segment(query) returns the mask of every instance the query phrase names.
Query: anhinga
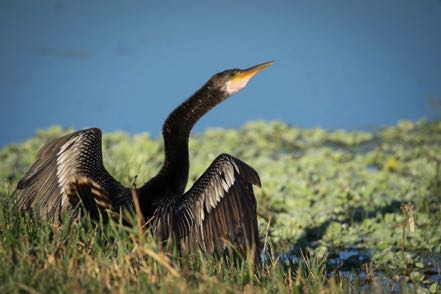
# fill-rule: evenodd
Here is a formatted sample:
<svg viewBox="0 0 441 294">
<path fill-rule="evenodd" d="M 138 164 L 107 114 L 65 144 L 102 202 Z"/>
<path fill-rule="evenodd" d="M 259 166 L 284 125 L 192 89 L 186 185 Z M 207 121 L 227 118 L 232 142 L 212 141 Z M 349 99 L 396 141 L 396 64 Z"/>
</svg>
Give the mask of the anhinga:
<svg viewBox="0 0 441 294">
<path fill-rule="evenodd" d="M 270 66 L 273 62 L 267 62 L 244 70 L 237 69 L 227 70 L 216 74 L 195 93 L 172 112 L 165 121 L 162 132 L 164 141 L 165 159 L 159 173 L 142 186 L 136 189 L 139 200 L 139 206 L 145 220 L 148 220 L 153 231 L 162 241 L 173 240 L 180 250 L 191 251 L 197 248 L 210 253 L 222 253 L 228 245 L 232 245 L 241 252 L 252 251 L 254 255 L 259 248 L 256 211 L 256 201 L 252 185 L 260 186 L 260 179 L 255 170 L 242 161 L 228 154 L 220 154 L 189 190 L 185 192 L 189 171 L 189 156 L 188 143 L 191 130 L 197 121 L 211 109 L 246 86 L 249 80 L 258 72 Z M 31 211 L 38 210 L 41 217 L 45 219 L 58 219 L 63 212 L 77 213 L 80 200 L 92 218 L 97 218 L 103 209 L 117 213 L 122 209 L 133 209 L 134 203 L 130 189 L 123 186 L 109 174 L 103 165 L 101 139 L 101 131 L 95 127 L 66 135 L 47 144 L 38 152 L 37 159 L 17 185 L 18 207 L 23 211 Z"/>
</svg>

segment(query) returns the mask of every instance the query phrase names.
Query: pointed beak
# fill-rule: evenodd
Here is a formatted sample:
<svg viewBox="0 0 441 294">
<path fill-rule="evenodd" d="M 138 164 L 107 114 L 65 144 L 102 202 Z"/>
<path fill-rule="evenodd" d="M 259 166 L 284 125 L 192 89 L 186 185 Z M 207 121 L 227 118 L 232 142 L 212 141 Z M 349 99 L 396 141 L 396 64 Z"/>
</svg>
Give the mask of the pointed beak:
<svg viewBox="0 0 441 294">
<path fill-rule="evenodd" d="M 236 77 L 233 78 L 230 82 L 229 86 L 229 90 L 233 93 L 238 91 L 246 86 L 249 81 L 254 75 L 270 66 L 275 62 L 273 61 L 269 61 L 249 68 L 244 70 L 240 70 Z"/>
<path fill-rule="evenodd" d="M 251 75 L 251 77 L 255 75 L 257 73 L 271 66 L 274 62 L 275 61 L 269 61 L 249 68 L 242 71 L 242 72 L 240 75 L 240 77 L 245 77 Z"/>
<path fill-rule="evenodd" d="M 261 71 L 267 68 L 272 65 L 274 61 L 269 61 L 249 68 L 241 71 L 236 78 L 232 79 L 234 80 L 238 79 L 241 80 L 246 79 L 247 82 L 256 74 Z"/>
</svg>

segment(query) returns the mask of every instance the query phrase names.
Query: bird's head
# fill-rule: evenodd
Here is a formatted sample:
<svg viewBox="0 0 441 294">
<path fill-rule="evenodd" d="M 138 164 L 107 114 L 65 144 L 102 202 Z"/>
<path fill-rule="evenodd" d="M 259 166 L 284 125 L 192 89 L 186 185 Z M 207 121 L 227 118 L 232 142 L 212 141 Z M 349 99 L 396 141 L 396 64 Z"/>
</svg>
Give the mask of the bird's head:
<svg viewBox="0 0 441 294">
<path fill-rule="evenodd" d="M 209 83 L 215 88 L 223 92 L 227 97 L 239 91 L 244 88 L 252 77 L 257 73 L 272 65 L 273 61 L 269 61 L 243 70 L 241 69 L 234 69 L 226 70 L 222 72 L 216 74 L 210 79 Z"/>
</svg>

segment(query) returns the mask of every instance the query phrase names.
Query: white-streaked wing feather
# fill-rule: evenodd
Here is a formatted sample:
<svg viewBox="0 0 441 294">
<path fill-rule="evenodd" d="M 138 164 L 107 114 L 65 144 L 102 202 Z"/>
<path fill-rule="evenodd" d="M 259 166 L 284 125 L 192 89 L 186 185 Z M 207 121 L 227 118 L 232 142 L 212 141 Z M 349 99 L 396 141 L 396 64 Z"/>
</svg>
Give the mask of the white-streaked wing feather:
<svg viewBox="0 0 441 294">
<path fill-rule="evenodd" d="M 95 128 L 91 128 L 73 133 L 54 140 L 44 146 L 37 155 L 37 158 L 26 174 L 19 182 L 17 186 L 16 198 L 20 209 L 24 211 L 39 209 L 40 216 L 45 219 L 59 217 L 62 212 L 74 208 L 70 204 L 66 196 L 66 186 L 71 178 L 75 176 L 85 176 L 96 182 L 106 191 L 108 195 L 116 195 L 129 194 L 126 189 L 110 176 L 104 167 L 102 159 L 101 140 L 101 131 Z"/>
<path fill-rule="evenodd" d="M 220 253 L 230 244 L 236 247 L 240 253 L 248 250 L 258 250 L 259 244 L 257 226 L 256 203 L 252 185 L 260 185 L 260 180 L 256 172 L 249 166 L 238 159 L 226 154 L 222 154 L 213 162 L 207 170 L 195 183 L 189 191 L 180 197 L 173 198 L 156 211 L 154 227 L 157 233 L 164 241 L 169 239 L 171 233 L 182 250 L 198 248 L 211 253 L 215 252 Z"/>
</svg>

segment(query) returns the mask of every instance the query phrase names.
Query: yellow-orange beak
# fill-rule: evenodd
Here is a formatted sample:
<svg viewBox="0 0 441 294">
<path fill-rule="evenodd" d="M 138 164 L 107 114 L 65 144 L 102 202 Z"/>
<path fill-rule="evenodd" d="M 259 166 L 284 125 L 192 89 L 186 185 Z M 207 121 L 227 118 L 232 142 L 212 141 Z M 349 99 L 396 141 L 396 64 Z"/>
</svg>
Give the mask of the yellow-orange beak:
<svg viewBox="0 0 441 294">
<path fill-rule="evenodd" d="M 273 61 L 269 61 L 249 68 L 244 70 L 242 70 L 229 82 L 228 89 L 230 93 L 234 93 L 244 88 L 252 77 L 259 72 L 267 68 L 273 64 Z"/>
<path fill-rule="evenodd" d="M 250 79 L 252 77 L 257 73 L 271 66 L 274 62 L 275 61 L 269 61 L 249 68 L 242 71 L 237 78 L 242 79 L 246 78 Z"/>
</svg>

